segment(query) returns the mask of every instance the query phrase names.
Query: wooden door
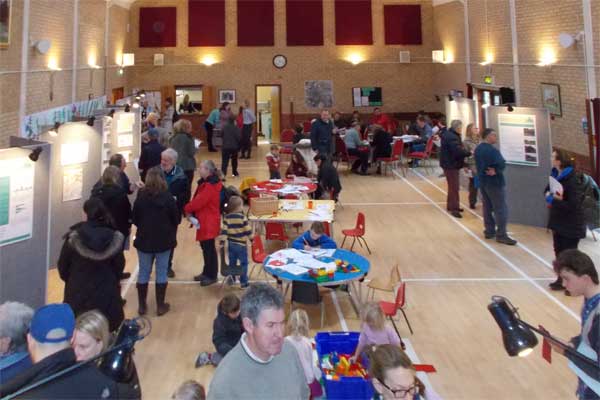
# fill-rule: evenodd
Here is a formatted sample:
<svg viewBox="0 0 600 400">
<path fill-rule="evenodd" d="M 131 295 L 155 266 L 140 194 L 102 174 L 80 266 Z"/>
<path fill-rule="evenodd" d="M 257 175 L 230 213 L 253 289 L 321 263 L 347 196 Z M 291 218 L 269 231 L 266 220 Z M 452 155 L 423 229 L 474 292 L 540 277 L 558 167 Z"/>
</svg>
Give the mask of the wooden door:
<svg viewBox="0 0 600 400">
<path fill-rule="evenodd" d="M 166 99 L 170 97 L 174 105 L 176 103 L 174 103 L 176 96 L 175 87 L 171 85 L 172 86 L 162 86 L 160 90 L 161 92 L 161 116 L 163 115 L 166 109 Z"/>
<path fill-rule="evenodd" d="M 115 104 L 117 100 L 119 100 L 123 98 L 124 96 L 124 87 L 118 87 L 120 88 L 116 88 L 112 89 L 112 95 L 111 104 Z"/>
<path fill-rule="evenodd" d="M 280 86 L 272 86 L 271 89 L 271 131 L 272 129 L 271 138 L 271 142 L 276 143 L 280 142 L 281 124 L 281 101 Z"/>
<path fill-rule="evenodd" d="M 213 109 L 217 107 L 215 88 L 211 86 L 204 85 L 202 88 L 202 113 L 206 115 L 210 114 Z"/>
</svg>

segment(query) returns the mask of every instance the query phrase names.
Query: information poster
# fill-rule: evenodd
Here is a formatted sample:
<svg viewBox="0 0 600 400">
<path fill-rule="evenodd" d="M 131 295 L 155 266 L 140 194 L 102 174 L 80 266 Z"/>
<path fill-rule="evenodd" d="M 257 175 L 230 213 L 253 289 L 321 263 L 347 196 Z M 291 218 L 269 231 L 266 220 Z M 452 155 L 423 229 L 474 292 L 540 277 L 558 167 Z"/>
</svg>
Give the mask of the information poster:
<svg viewBox="0 0 600 400">
<path fill-rule="evenodd" d="M 63 169 L 63 202 L 82 199 L 83 185 L 83 170 L 81 166 L 71 167 Z"/>
<path fill-rule="evenodd" d="M 499 114 L 498 118 L 500 150 L 507 163 L 520 165 L 539 166 L 536 124 L 535 115 L 513 114 Z"/>
<path fill-rule="evenodd" d="M 6 160 L 0 160 L 0 246 L 3 246 L 32 238 L 33 209 L 34 183 L 34 164 L 26 157 L 16 159 Z"/>
<path fill-rule="evenodd" d="M 133 134 L 121 134 L 117 136 L 118 142 L 118 146 L 119 148 L 128 147 L 132 147 L 133 145 Z"/>
<path fill-rule="evenodd" d="M 123 112 L 114 115 L 117 119 L 117 134 L 126 133 L 132 133 L 135 122 L 135 114 L 130 112 Z"/>
<path fill-rule="evenodd" d="M 84 142 L 69 143 L 65 143 L 61 145 L 61 165 L 66 166 L 75 164 L 79 164 L 88 162 L 89 148 L 89 142 L 83 141 Z"/>
</svg>

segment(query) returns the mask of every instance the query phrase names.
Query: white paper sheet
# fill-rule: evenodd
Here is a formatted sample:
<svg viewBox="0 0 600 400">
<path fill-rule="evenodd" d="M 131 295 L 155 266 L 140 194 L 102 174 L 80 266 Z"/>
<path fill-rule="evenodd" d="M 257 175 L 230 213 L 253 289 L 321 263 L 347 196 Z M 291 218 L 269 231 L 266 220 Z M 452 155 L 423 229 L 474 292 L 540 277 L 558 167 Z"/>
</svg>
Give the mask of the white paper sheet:
<svg viewBox="0 0 600 400">
<path fill-rule="evenodd" d="M 302 201 L 287 201 L 283 203 L 282 210 L 285 211 L 298 210 L 302 210 L 304 209 L 304 205 Z"/>
</svg>

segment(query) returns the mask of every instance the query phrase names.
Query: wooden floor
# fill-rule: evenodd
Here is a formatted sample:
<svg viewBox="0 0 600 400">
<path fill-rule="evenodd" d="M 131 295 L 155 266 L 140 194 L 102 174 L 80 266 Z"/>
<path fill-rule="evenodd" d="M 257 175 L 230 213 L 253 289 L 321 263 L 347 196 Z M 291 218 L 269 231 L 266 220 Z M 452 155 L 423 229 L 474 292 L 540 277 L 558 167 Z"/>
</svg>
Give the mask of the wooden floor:
<svg viewBox="0 0 600 400">
<path fill-rule="evenodd" d="M 554 278 L 550 265 L 553 256 L 551 235 L 544 229 L 513 225 L 508 228 L 520 246 L 510 247 L 483 240 L 480 204 L 475 213 L 465 212 L 463 220 L 456 220 L 445 212 L 445 181 L 438 177 L 439 171 L 427 175 L 420 169 L 404 178 L 350 175 L 340 166 L 343 189 L 341 196 L 343 207 L 336 210 L 335 239 L 341 244 L 341 228 L 352 227 L 359 210 L 366 214 L 367 240 L 373 253 L 369 258 L 372 264 L 370 276 L 388 275 L 392 265 L 399 263 L 403 278 L 407 283 L 407 313 L 415 332 L 411 335 L 403 321 L 399 323 L 402 335 L 408 339 L 421 362 L 435 365 L 438 372 L 429 376 L 430 385 L 445 399 L 574 399 L 576 380 L 564 358 L 555 355 L 553 364 L 546 363 L 540 356 L 541 347 L 526 359 L 509 358 L 503 349 L 500 332 L 486 308 L 492 295 L 505 295 L 518 307 L 523 319 L 533 324 L 541 324 L 557 336 L 567 339 L 579 333 L 579 311 L 582 300 L 550 292 L 545 287 Z M 156 317 L 152 289 L 149 294 L 150 317 L 153 327 L 151 335 L 136 345 L 136 361 L 145 399 L 166 399 L 182 381 L 194 378 L 208 387 L 213 372 L 213 367 L 193 368 L 198 351 L 213 349 L 211 342 L 212 322 L 221 293 L 218 285 L 203 289 L 191 279 L 203 269 L 200 247 L 195 243 L 193 230 L 181 224 L 175 258 L 176 279 L 170 282 L 167 295 L 172 311 L 161 318 Z M 340 294 L 333 298 L 326 295 L 326 330 L 358 330 L 360 323 L 347 298 Z M 251 160 L 241 161 L 241 177 L 267 178 L 267 172 L 263 157 L 268 149 L 264 144 Z M 136 317 L 137 301 L 134 279 L 124 283 L 127 317 Z M 61 281 L 50 271 L 48 301 L 60 301 L 62 297 Z M 600 266 L 600 250 L 591 237 L 582 241 L 580 248 L 592 256 L 596 264 Z M 136 252 L 128 252 L 127 270 L 137 273 Z M 307 308 L 314 327 L 318 327 L 319 307 Z M 241 180 L 228 178 L 228 184 L 239 184 Z M 392 300 L 391 296 L 377 295 L 376 299 Z"/>
</svg>

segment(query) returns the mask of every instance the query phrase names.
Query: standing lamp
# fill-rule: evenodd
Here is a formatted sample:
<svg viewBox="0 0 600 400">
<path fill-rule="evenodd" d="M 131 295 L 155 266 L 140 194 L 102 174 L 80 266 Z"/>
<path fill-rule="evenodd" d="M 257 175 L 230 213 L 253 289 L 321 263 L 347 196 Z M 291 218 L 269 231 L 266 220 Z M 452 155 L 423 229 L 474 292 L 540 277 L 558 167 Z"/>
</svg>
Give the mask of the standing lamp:
<svg viewBox="0 0 600 400">
<path fill-rule="evenodd" d="M 525 321 L 521 320 L 517 310 L 508 299 L 502 296 L 492 296 L 492 302 L 488 305 L 488 309 L 496 321 L 502 332 L 502 336 L 505 349 L 510 357 L 514 356 L 525 357 L 531 353 L 538 342 L 535 332 L 541 336 L 550 340 L 557 346 L 565 351 L 565 356 L 568 355 L 570 359 L 576 358 L 580 361 L 585 363 L 591 367 L 600 375 L 600 366 L 597 361 L 587 357 L 580 353 L 573 347 L 560 341 L 542 329 L 536 328 Z"/>
</svg>

